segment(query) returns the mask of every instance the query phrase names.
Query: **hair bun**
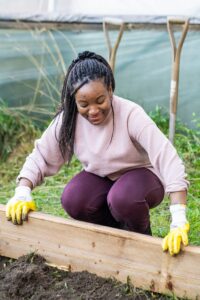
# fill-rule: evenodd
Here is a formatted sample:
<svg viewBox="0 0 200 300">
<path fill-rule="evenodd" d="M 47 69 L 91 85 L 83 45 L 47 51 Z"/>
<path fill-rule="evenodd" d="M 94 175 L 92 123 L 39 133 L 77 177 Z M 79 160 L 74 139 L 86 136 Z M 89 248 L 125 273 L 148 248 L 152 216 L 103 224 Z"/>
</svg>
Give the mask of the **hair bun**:
<svg viewBox="0 0 200 300">
<path fill-rule="evenodd" d="M 93 52 L 88 51 L 84 51 L 80 53 L 79 53 L 77 57 L 77 58 L 72 61 L 73 65 L 74 65 L 86 59 L 94 59 L 102 63 L 107 67 L 110 68 L 110 66 L 108 62 L 101 56 Z"/>
<path fill-rule="evenodd" d="M 84 51 L 80 53 L 79 53 L 77 57 L 77 58 L 72 61 L 75 65 L 76 63 L 86 59 L 91 58 L 97 59 L 96 54 L 93 52 L 88 51 Z"/>
<path fill-rule="evenodd" d="M 78 58 L 79 60 L 83 60 L 89 58 L 95 58 L 96 56 L 94 52 L 87 51 L 83 51 L 85 52 L 82 52 L 78 54 Z"/>
</svg>

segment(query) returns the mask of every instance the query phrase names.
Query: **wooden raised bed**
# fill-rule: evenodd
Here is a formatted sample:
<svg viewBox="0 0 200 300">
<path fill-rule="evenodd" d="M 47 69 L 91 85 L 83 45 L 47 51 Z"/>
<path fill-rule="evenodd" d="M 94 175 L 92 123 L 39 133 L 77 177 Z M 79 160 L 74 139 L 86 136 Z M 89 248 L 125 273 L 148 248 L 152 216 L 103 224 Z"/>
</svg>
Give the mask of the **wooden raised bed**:
<svg viewBox="0 0 200 300">
<path fill-rule="evenodd" d="M 172 257 L 167 253 L 163 253 L 161 247 L 161 239 L 130 232 L 63 218 L 37 212 L 33 212 L 29 214 L 29 221 L 21 226 L 15 226 L 5 218 L 5 206 L 0 204 L 0 255 L 13 258 L 17 258 L 31 252 L 36 252 L 46 258 L 48 262 L 57 266 L 73 271 L 81 271 L 85 270 L 103 277 L 113 277 L 122 282 L 127 282 L 128 277 L 134 286 L 148 290 L 161 293 L 174 294 L 180 297 L 185 297 L 191 299 L 200 299 L 200 247 L 192 246 L 186 247 L 183 252 L 176 257 Z"/>
</svg>

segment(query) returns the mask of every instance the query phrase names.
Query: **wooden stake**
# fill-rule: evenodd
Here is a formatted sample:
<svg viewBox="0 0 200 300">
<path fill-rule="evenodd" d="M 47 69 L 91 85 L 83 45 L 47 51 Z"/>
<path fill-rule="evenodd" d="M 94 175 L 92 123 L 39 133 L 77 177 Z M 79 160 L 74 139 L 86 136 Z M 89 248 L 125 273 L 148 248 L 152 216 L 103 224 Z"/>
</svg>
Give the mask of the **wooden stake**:
<svg viewBox="0 0 200 300">
<path fill-rule="evenodd" d="M 180 59 L 181 51 L 189 26 L 189 19 L 184 20 L 180 19 L 175 19 L 169 18 L 167 22 L 167 26 L 170 38 L 171 45 L 172 49 L 172 75 L 171 79 L 170 96 L 170 112 L 169 133 L 169 138 L 173 145 L 174 140 L 175 130 L 176 115 L 177 111 L 178 96 L 179 74 Z M 181 37 L 177 48 L 176 45 L 173 29 L 172 28 L 175 24 L 175 26 L 179 25 L 183 25 L 183 29 Z"/>
<path fill-rule="evenodd" d="M 103 29 L 105 36 L 106 41 L 109 52 L 109 63 L 114 74 L 116 56 L 117 50 L 121 40 L 124 30 L 124 26 L 125 26 L 122 20 L 121 19 L 113 18 L 105 18 L 103 22 Z M 113 47 L 112 47 L 109 35 L 109 33 L 108 29 L 110 25 L 118 26 L 119 27 L 119 31 L 117 39 Z"/>
<path fill-rule="evenodd" d="M 156 292 L 172 294 L 181 297 L 185 297 L 191 299 L 200 299 L 200 248 L 193 246 L 186 247 L 183 252 L 176 257 L 172 257 L 167 253 L 163 253 L 161 247 L 161 239 L 147 236 L 135 233 L 68 219 L 35 212 L 29 213 L 29 220 L 22 225 L 16 226 L 6 220 L 5 215 L 5 206 L 0 204 L 0 255 L 15 258 L 22 256 L 31 252 L 35 252 L 45 257 L 48 263 L 73 271 L 81 271 L 85 270 L 103 277 L 114 277 L 123 282 L 127 282 L 128 277 L 134 286 Z"/>
</svg>

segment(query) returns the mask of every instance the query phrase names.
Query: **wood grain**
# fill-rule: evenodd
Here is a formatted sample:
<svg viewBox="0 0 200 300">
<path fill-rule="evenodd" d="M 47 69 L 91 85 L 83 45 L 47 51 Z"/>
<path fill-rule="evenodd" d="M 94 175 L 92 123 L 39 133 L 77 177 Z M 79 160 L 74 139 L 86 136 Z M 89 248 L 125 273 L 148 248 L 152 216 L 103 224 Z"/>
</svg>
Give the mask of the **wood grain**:
<svg viewBox="0 0 200 300">
<path fill-rule="evenodd" d="M 29 213 L 29 220 L 21 226 L 16 226 L 6 220 L 5 215 L 5 206 L 0 204 L 0 255 L 15 258 L 31 252 L 35 252 L 45 257 L 48 262 L 55 265 L 64 267 L 72 271 L 81 271 L 85 270 L 103 277 L 113 277 L 123 282 L 127 282 L 128 277 L 133 285 L 144 289 L 162 293 L 173 294 L 180 297 L 186 297 L 190 299 L 200 299 L 200 247 L 190 246 L 186 247 L 178 256 L 172 257 L 167 253 L 163 253 L 161 247 L 161 239 L 93 224 L 72 220 L 35 212 Z"/>
</svg>

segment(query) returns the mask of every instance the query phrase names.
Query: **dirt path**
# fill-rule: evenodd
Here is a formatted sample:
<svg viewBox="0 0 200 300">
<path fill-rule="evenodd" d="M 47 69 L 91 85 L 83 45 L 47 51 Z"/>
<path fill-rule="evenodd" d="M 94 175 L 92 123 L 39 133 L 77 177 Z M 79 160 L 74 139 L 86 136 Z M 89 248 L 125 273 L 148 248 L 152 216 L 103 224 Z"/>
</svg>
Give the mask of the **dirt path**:
<svg viewBox="0 0 200 300">
<path fill-rule="evenodd" d="M 53 300 L 57 299 L 62 300 L 96 300 L 100 299 L 111 300 L 123 300 L 134 299 L 138 300 L 149 299 L 171 299 L 168 297 L 149 293 L 136 289 L 129 284 L 123 284 L 113 280 L 102 278 L 87 272 L 68 272 L 60 270 L 56 268 L 50 267 L 45 264 L 45 260 L 40 256 L 36 255 L 23 256 L 17 260 L 11 260 L 1 257 L 0 258 L 0 300 L 6 300 L 10 299 L 15 300 L 42 300 L 44 299 Z"/>
</svg>

